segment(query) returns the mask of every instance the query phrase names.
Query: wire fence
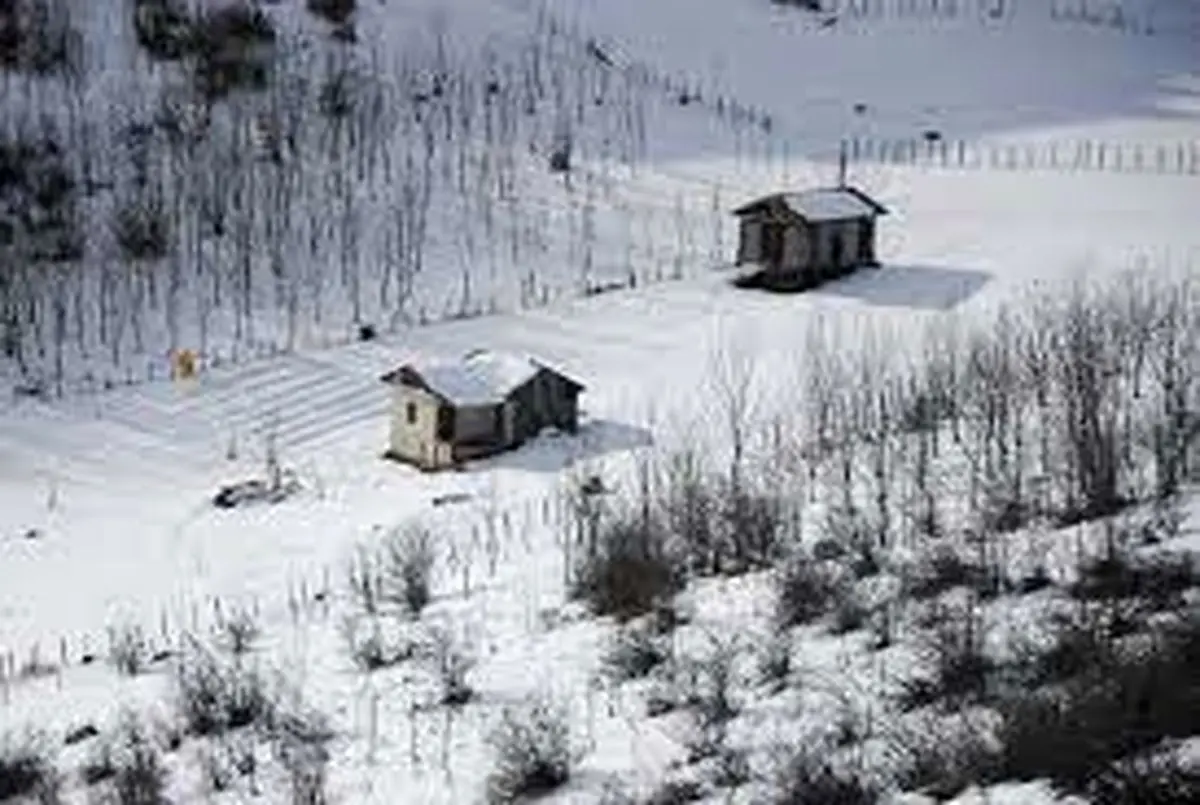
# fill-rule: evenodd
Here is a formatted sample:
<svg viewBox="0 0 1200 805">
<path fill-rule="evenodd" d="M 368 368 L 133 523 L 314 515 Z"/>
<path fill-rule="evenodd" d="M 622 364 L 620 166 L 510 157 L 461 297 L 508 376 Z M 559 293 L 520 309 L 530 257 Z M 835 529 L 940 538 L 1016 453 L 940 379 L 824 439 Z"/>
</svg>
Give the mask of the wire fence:
<svg viewBox="0 0 1200 805">
<path fill-rule="evenodd" d="M 938 139 L 891 139 L 853 138 L 846 143 L 847 158 L 850 163 L 892 165 L 984 171 L 1036 171 L 1087 172 L 1187 176 L 1200 176 L 1200 144 L 1194 141 L 1173 143 L 1126 143 L 1089 140 L 1019 143 L 976 143 L 963 140 L 949 141 Z"/>
</svg>

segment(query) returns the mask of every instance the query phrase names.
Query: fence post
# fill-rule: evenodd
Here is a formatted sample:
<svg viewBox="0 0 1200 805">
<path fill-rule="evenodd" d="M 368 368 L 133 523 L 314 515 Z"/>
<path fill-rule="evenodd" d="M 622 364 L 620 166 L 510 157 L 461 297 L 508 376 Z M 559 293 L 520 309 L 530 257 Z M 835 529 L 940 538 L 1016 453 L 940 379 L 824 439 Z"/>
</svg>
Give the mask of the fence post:
<svg viewBox="0 0 1200 805">
<path fill-rule="evenodd" d="M 1102 142 L 1097 144 L 1097 169 L 1103 172 L 1106 168 L 1106 162 L 1105 158 L 1106 144 Z"/>
</svg>

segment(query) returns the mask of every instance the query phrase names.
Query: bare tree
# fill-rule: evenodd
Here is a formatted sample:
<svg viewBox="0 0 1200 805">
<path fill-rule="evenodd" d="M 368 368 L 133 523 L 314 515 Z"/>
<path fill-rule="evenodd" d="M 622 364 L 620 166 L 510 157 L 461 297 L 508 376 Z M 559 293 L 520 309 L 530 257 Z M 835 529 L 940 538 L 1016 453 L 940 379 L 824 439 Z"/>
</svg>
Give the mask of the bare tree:
<svg viewBox="0 0 1200 805">
<path fill-rule="evenodd" d="M 745 504 L 744 467 L 747 443 L 760 401 L 758 386 L 757 367 L 753 344 L 742 334 L 723 334 L 718 328 L 718 335 L 707 362 L 706 390 L 714 399 L 717 412 L 723 421 L 729 452 L 728 476 L 734 524 L 743 521 L 741 507 Z"/>
</svg>

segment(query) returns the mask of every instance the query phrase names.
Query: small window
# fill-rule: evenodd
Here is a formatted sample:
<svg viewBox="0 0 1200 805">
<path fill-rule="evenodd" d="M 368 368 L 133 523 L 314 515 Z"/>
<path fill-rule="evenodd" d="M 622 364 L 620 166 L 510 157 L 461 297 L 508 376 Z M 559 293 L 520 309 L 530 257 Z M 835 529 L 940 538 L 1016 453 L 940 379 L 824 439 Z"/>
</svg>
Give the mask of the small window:
<svg viewBox="0 0 1200 805">
<path fill-rule="evenodd" d="M 410 402 L 406 406 L 406 418 L 409 425 L 415 424 L 417 421 L 417 404 Z"/>
</svg>

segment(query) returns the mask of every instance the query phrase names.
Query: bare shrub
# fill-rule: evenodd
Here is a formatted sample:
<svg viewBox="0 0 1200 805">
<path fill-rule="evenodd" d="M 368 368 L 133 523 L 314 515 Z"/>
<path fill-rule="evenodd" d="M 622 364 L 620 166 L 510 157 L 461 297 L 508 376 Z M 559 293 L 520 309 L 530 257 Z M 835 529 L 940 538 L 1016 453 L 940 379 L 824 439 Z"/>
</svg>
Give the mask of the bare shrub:
<svg viewBox="0 0 1200 805">
<path fill-rule="evenodd" d="M 999 747 L 985 726 L 974 722 L 966 713 L 954 717 L 952 722 L 941 720 L 906 730 L 894 741 L 902 764 L 898 782 L 907 791 L 918 792 L 942 802 L 951 800 L 971 785 L 984 785 L 997 780 L 1000 766 Z"/>
<path fill-rule="evenodd" d="M 349 591 L 364 614 L 371 616 L 378 615 L 385 600 L 385 576 L 379 557 L 375 554 L 361 548 L 347 566 L 347 582 Z"/>
<path fill-rule="evenodd" d="M 1194 611 L 1173 625 L 1162 628 L 1149 642 L 1121 651 L 1114 659 L 1059 686 L 1008 697 L 1001 702 L 1004 777 L 1018 779 L 1050 779 L 1069 791 L 1082 792 L 1107 773 L 1113 762 L 1149 750 L 1169 738 L 1190 738 L 1200 720 L 1200 679 L 1194 672 L 1200 661 L 1200 616 Z"/>
<path fill-rule="evenodd" d="M 811 751 L 801 750 L 791 757 L 776 775 L 775 793 L 771 800 L 778 805 L 875 805 L 879 800 L 880 793 L 876 785 L 869 781 L 860 773 L 836 769 L 830 761 L 822 758 Z"/>
<path fill-rule="evenodd" d="M 596 615 L 612 615 L 622 621 L 649 612 L 657 603 L 675 595 L 682 587 L 681 564 L 671 551 L 664 531 L 655 519 L 633 512 L 618 512 L 604 522 L 598 524 L 595 542 L 576 565 L 572 587 L 573 595 L 586 601 Z"/>
<path fill-rule="evenodd" d="M 717 787 L 727 789 L 736 789 L 748 783 L 752 778 L 752 770 L 747 751 L 724 744 L 719 748 L 713 757 L 712 782 Z"/>
<path fill-rule="evenodd" d="M 0 741 L 0 800 L 5 802 L 23 798 L 46 805 L 57 803 L 60 784 L 59 775 L 40 735 L 29 733 L 19 738 L 7 732 Z"/>
<path fill-rule="evenodd" d="M 1187 805 L 1200 801 L 1200 768 L 1183 760 L 1179 753 L 1169 748 L 1165 751 L 1158 751 L 1119 760 L 1090 783 L 1086 792 L 1088 801 L 1096 805 L 1124 805 L 1128 803 L 1151 805 Z"/>
<path fill-rule="evenodd" d="M 1068 681 L 1087 673 L 1111 666 L 1117 659 L 1117 639 L 1125 629 L 1119 625 L 1124 616 L 1096 606 L 1085 606 L 1068 615 L 1053 615 L 1050 619 L 1053 631 L 1049 647 L 1025 647 L 1018 660 L 1024 678 L 1036 685 L 1056 684 Z M 1117 623 L 1113 622 L 1112 615 L 1117 615 Z"/>
<path fill-rule="evenodd" d="M 148 638 L 140 625 L 133 623 L 125 623 L 108 629 L 109 647 L 109 660 L 119 672 L 128 676 L 137 676 L 145 670 L 150 661 L 151 651 Z"/>
<path fill-rule="evenodd" d="M 189 15 L 186 6 L 178 0 L 135 0 L 133 7 L 133 19 L 135 35 L 140 46 L 153 58 L 164 60 L 179 60 L 191 50 L 194 40 L 193 21 Z"/>
<path fill-rule="evenodd" d="M 1200 574 L 1191 555 L 1159 553 L 1146 557 L 1135 556 L 1111 544 L 1104 557 L 1085 560 L 1079 564 L 1077 581 L 1070 587 L 1073 597 L 1089 600 L 1136 599 L 1153 608 L 1162 609 L 1176 606 L 1182 593 L 1200 585 Z"/>
<path fill-rule="evenodd" d="M 378 616 L 348 617 L 343 624 L 342 633 L 353 661 L 360 670 L 368 672 L 393 666 L 411 659 L 415 655 L 416 642 L 402 630 L 389 630 Z"/>
<path fill-rule="evenodd" d="M 81 66 L 79 62 L 80 34 L 74 27 L 70 16 L 71 8 L 64 0 L 6 0 L 0 3 L 0 68 L 42 75 L 58 73 L 75 73 Z"/>
<path fill-rule="evenodd" d="M 476 663 L 454 639 L 448 629 L 436 628 L 431 631 L 435 667 L 441 687 L 441 703 L 454 706 L 465 704 L 473 697 L 474 691 L 468 683 L 467 676 Z"/>
<path fill-rule="evenodd" d="M 765 645 L 759 661 L 759 671 L 763 680 L 775 690 L 782 689 L 790 679 L 793 668 L 793 644 L 789 630 L 784 629 L 777 629 L 772 632 Z"/>
<path fill-rule="evenodd" d="M 707 730 L 713 728 L 719 730 L 740 711 L 731 694 L 737 671 L 736 665 L 741 651 L 741 643 L 735 638 L 719 638 L 710 634 L 709 639 L 710 646 L 707 652 L 697 657 L 691 658 L 693 689 L 688 697 L 689 703 L 696 709 L 702 727 Z"/>
<path fill-rule="evenodd" d="M 306 7 L 312 13 L 335 25 L 341 25 L 347 22 L 355 12 L 357 4 L 356 0 L 306 0 Z"/>
<path fill-rule="evenodd" d="M 499 726 L 492 734 L 489 741 L 497 753 L 495 766 L 488 780 L 487 799 L 489 803 L 513 803 L 524 797 L 537 797 L 559 788 L 570 779 L 573 762 L 567 714 L 564 708 L 541 698 L 534 698 L 518 708 L 506 710 Z"/>
<path fill-rule="evenodd" d="M 147 731 L 134 714 L 129 713 L 124 716 L 116 738 L 113 755 L 114 767 L 111 784 L 117 800 L 122 805 L 162 805 L 166 802 L 164 794 L 167 782 L 167 772 L 163 765 L 160 751 Z"/>
<path fill-rule="evenodd" d="M 83 234 L 77 213 L 78 186 L 59 135 L 51 128 L 36 135 L 10 136 L 0 135 L 0 247 L 23 246 L 17 254 L 32 261 L 63 261 L 76 258 L 82 251 Z"/>
<path fill-rule="evenodd" d="M 947 546 L 939 546 L 923 558 L 906 581 L 907 591 L 910 596 L 918 600 L 937 597 L 953 589 L 960 588 L 978 589 L 986 585 L 987 570 L 964 559 L 954 548 Z"/>
<path fill-rule="evenodd" d="M 297 691 L 293 692 L 279 704 L 269 725 L 269 732 L 277 758 L 288 774 L 291 801 L 297 805 L 325 805 L 328 801 L 326 789 L 330 753 L 327 744 L 335 737 L 326 717 L 306 704 Z"/>
<path fill-rule="evenodd" d="M 173 244 L 168 212 L 160 201 L 141 200 L 121 207 L 117 210 L 113 223 L 114 238 L 123 258 L 130 261 L 161 259 L 168 254 Z"/>
<path fill-rule="evenodd" d="M 194 22 L 193 47 L 196 57 L 195 75 L 199 91 L 205 98 L 218 99 L 237 89 L 263 89 L 269 83 L 273 57 L 271 50 L 277 38 L 275 28 L 265 13 L 257 7 L 241 2 L 235 2 L 206 12 Z"/>
<path fill-rule="evenodd" d="M 781 501 L 770 496 L 755 494 L 744 488 L 729 490 L 725 505 L 723 550 L 717 560 L 718 572 L 726 574 L 738 574 L 770 567 L 782 557 L 784 549 L 783 512 Z"/>
<path fill-rule="evenodd" d="M 381 558 L 382 566 L 382 592 L 385 599 L 405 609 L 410 615 L 418 616 L 431 599 L 431 579 L 436 560 L 431 533 L 425 528 L 418 526 L 391 531 L 383 543 Z"/>
<path fill-rule="evenodd" d="M 845 634 L 860 630 L 869 625 L 872 611 L 860 595 L 850 591 L 838 600 L 834 609 L 831 630 L 834 634 Z"/>
<path fill-rule="evenodd" d="M 273 706 L 265 681 L 258 672 L 245 668 L 238 663 L 228 664 L 193 639 L 189 639 L 176 662 L 175 675 L 176 698 L 182 722 L 189 733 L 200 736 L 219 734 L 260 722 L 271 717 Z"/>
<path fill-rule="evenodd" d="M 930 666 L 928 675 L 919 676 L 905 683 L 900 705 L 906 709 L 914 709 L 940 703 L 953 707 L 985 697 L 996 670 L 996 664 L 985 653 L 982 620 L 969 603 L 960 613 L 947 609 L 938 609 L 937 621 L 921 646 L 925 661 Z"/>
<path fill-rule="evenodd" d="M 681 541 L 687 558 L 687 566 L 691 572 L 702 575 L 716 574 L 719 570 L 721 558 L 720 536 L 718 522 L 721 509 L 719 497 L 706 475 L 703 459 L 696 451 L 687 450 L 671 455 L 666 463 L 663 491 L 666 526 L 672 536 Z"/>
<path fill-rule="evenodd" d="M 86 785 L 96 785 L 112 778 L 116 773 L 116 763 L 112 741 L 109 736 L 105 736 L 93 744 L 81 768 L 81 775 Z"/>
<path fill-rule="evenodd" d="M 226 617 L 222 621 L 218 628 L 224 645 L 233 655 L 239 657 L 247 654 L 261 635 L 261 624 L 256 613 L 243 607 L 238 607 Z"/>
<path fill-rule="evenodd" d="M 665 644 L 663 638 L 653 633 L 650 629 L 640 626 L 629 626 L 619 630 L 615 635 L 603 659 L 604 667 L 609 676 L 618 681 L 626 681 L 645 677 L 658 667 L 664 664 L 670 657 L 669 646 Z"/>
<path fill-rule="evenodd" d="M 684 805 L 704 799 L 706 794 L 703 786 L 699 781 L 690 779 L 670 779 L 659 785 L 646 799 L 642 801 L 641 805 Z"/>
<path fill-rule="evenodd" d="M 788 562 L 778 577 L 776 615 L 777 623 L 783 628 L 807 624 L 830 613 L 846 595 L 847 586 L 838 574 L 836 566 L 831 563 L 819 563 L 803 557 L 797 557 Z"/>
<path fill-rule="evenodd" d="M 358 77 L 346 68 L 335 72 L 326 79 L 321 86 L 318 98 L 318 108 L 324 116 L 335 119 L 346 118 L 354 109 L 355 83 Z"/>
</svg>

